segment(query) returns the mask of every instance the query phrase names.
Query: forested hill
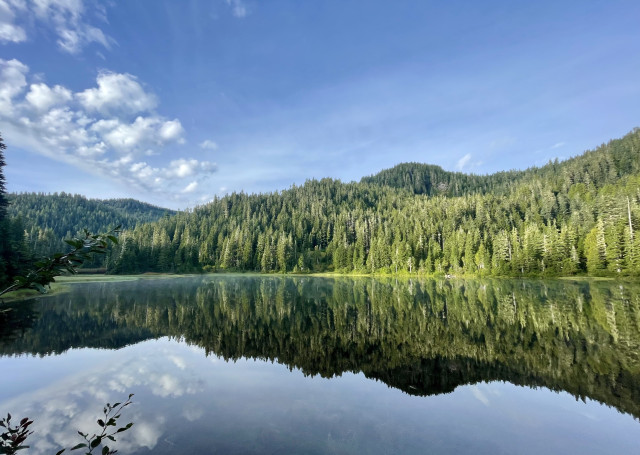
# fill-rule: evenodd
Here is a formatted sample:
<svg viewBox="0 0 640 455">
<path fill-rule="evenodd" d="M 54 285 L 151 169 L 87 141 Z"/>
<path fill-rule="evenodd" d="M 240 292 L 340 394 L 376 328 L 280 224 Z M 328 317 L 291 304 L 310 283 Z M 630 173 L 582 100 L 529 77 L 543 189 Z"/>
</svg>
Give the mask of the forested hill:
<svg viewBox="0 0 640 455">
<path fill-rule="evenodd" d="M 527 173 L 520 171 L 502 172 L 490 175 L 477 175 L 446 171 L 440 167 L 435 165 L 416 163 L 401 163 L 389 169 L 384 170 L 374 175 L 362 178 L 361 182 L 375 185 L 379 185 L 406 190 L 411 193 L 432 196 L 436 195 L 447 196 L 460 196 L 478 193 L 483 194 L 487 193 L 502 194 L 520 178 Z"/>
<path fill-rule="evenodd" d="M 355 183 L 342 183 L 331 179 L 315 180 L 279 193 L 255 195 L 232 194 L 193 211 L 139 226 L 124 233 L 120 244 L 108 258 L 108 269 L 114 273 L 153 271 L 241 270 L 262 271 L 355 271 L 365 273 L 420 273 L 492 275 L 569 275 L 583 273 L 594 275 L 640 275 L 640 129 L 636 129 L 621 139 L 612 141 L 582 155 L 563 162 L 553 162 L 543 167 L 484 176 L 473 176 L 447 172 L 435 166 L 405 164 Z"/>
<path fill-rule="evenodd" d="M 402 163 L 371 176 L 362 178 L 360 182 L 403 189 L 415 194 L 450 196 L 460 196 L 472 194 L 507 194 L 521 183 L 531 183 L 539 178 L 548 181 L 556 187 L 579 182 L 601 186 L 605 184 L 613 184 L 622 176 L 640 173 L 640 162 L 638 154 L 639 145 L 632 140 L 637 134 L 637 130 L 622 138 L 611 141 L 592 151 L 588 151 L 581 155 L 562 162 L 551 162 L 545 166 L 530 168 L 524 171 L 515 170 L 495 173 L 490 175 L 477 175 L 446 171 L 439 166 L 419 163 Z"/>
<path fill-rule="evenodd" d="M 65 251 L 66 245 L 62 240 L 77 234 L 80 229 L 87 229 L 93 233 L 102 232 L 119 225 L 126 229 L 133 229 L 136 225 L 155 221 L 165 216 L 173 216 L 176 212 L 131 199 L 111 199 L 107 200 L 91 199 L 78 195 L 73 195 L 62 192 L 52 194 L 32 193 L 8 194 L 9 205 L 8 214 L 12 217 L 19 217 L 25 230 L 29 249 L 37 256 L 49 255 L 57 251 Z"/>
</svg>

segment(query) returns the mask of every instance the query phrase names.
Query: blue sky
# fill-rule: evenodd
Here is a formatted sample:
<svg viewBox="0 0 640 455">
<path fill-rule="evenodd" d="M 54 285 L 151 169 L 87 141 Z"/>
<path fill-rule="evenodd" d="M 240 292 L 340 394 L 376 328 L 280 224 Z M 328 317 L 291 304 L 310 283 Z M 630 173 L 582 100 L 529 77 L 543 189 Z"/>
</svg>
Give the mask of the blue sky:
<svg viewBox="0 0 640 455">
<path fill-rule="evenodd" d="M 94 197 L 130 197 L 173 208 L 190 208 L 231 191 L 266 192 L 285 189 L 311 178 L 333 177 L 349 182 L 405 161 L 435 163 L 449 170 L 480 173 L 542 165 L 550 159 L 576 155 L 640 126 L 640 1 L 515 2 L 511 1 L 316 1 L 256 0 L 164 1 L 0 0 L 0 130 L 7 145 L 5 174 L 9 191 L 72 192 Z"/>
</svg>

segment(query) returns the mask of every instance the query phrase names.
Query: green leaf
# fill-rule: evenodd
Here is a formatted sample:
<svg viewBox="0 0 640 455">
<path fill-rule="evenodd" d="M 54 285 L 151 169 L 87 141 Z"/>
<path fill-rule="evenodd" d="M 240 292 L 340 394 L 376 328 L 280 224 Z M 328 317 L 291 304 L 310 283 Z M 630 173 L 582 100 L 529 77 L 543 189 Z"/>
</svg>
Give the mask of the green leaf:
<svg viewBox="0 0 640 455">
<path fill-rule="evenodd" d="M 92 449 L 97 447 L 101 443 L 102 437 L 98 436 L 93 440 L 91 441 L 90 446 Z"/>
<path fill-rule="evenodd" d="M 107 455 L 109 451 L 109 450 L 108 446 L 104 446 L 102 450 L 102 455 Z"/>
<path fill-rule="evenodd" d="M 133 422 L 129 423 L 124 427 L 119 428 L 116 433 L 119 433 L 125 431 L 129 429 L 133 426 Z"/>
<path fill-rule="evenodd" d="M 65 452 L 66 449 L 61 449 L 60 451 L 56 452 L 56 455 L 60 455 L 64 452 Z"/>
<path fill-rule="evenodd" d="M 87 444 L 85 443 L 80 443 L 70 449 L 71 450 L 76 450 L 82 448 L 87 447 Z"/>
</svg>

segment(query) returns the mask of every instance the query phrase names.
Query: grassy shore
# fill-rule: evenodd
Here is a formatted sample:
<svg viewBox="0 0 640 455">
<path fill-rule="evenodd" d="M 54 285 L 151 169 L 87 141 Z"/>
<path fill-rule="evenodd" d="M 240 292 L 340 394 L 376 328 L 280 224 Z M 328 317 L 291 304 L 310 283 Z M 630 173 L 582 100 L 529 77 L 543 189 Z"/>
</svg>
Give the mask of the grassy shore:
<svg viewBox="0 0 640 455">
<path fill-rule="evenodd" d="M 107 282 L 117 282 L 134 281 L 144 279 L 158 279 L 181 276 L 191 276 L 189 275 L 161 274 L 157 273 L 147 273 L 139 275 L 115 275 L 93 274 L 84 274 L 57 276 L 54 281 L 47 289 L 47 294 L 42 294 L 32 289 L 22 289 L 12 292 L 0 297 L 1 301 L 8 302 L 37 298 L 38 297 L 54 295 L 69 291 L 69 284 L 76 283 Z"/>
<path fill-rule="evenodd" d="M 90 274 L 68 275 L 56 277 L 55 282 L 51 284 L 46 295 L 53 295 L 67 292 L 69 288 L 68 284 L 77 283 L 106 282 L 121 282 L 141 280 L 196 276 L 201 275 L 192 274 L 146 273 L 138 275 L 116 275 Z M 306 274 L 302 273 L 270 273 L 266 274 L 258 272 L 212 272 L 203 275 L 273 276 L 284 276 L 335 278 L 388 278 L 405 279 L 414 278 L 429 279 L 446 278 L 442 275 L 422 275 L 403 273 L 397 274 L 388 274 L 324 272 Z M 563 277 L 483 277 L 489 278 L 516 279 L 523 278 L 530 279 L 557 280 L 581 282 L 616 281 L 636 280 L 631 277 L 601 277 L 579 276 L 565 276 Z M 5 295 L 2 299 L 6 302 L 36 298 L 43 295 L 34 290 L 24 289 Z M 461 275 L 448 277 L 454 279 L 458 278 L 465 279 L 483 278 L 482 277 Z"/>
</svg>

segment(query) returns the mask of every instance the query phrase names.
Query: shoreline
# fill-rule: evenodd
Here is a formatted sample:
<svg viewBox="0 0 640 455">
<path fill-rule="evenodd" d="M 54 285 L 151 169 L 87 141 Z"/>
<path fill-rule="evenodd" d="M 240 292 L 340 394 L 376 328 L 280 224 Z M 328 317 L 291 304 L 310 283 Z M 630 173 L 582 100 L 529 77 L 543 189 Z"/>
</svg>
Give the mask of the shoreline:
<svg viewBox="0 0 640 455">
<path fill-rule="evenodd" d="M 7 295 L 0 300 L 7 303 L 12 302 L 50 296 L 68 292 L 70 284 L 79 283 L 109 282 L 113 283 L 118 282 L 202 276 L 245 276 L 284 277 L 345 278 L 405 279 L 452 280 L 464 279 L 469 280 L 496 279 L 501 280 L 553 280 L 583 282 L 623 282 L 636 281 L 635 277 L 565 276 L 552 277 L 526 276 L 515 277 L 511 276 L 446 275 L 391 274 L 322 272 L 314 273 L 266 273 L 249 271 L 245 272 L 239 271 L 231 271 L 227 272 L 209 272 L 200 274 L 154 273 L 147 273 L 132 275 L 87 274 L 58 276 L 44 295 L 32 289 L 23 289 Z"/>
</svg>

